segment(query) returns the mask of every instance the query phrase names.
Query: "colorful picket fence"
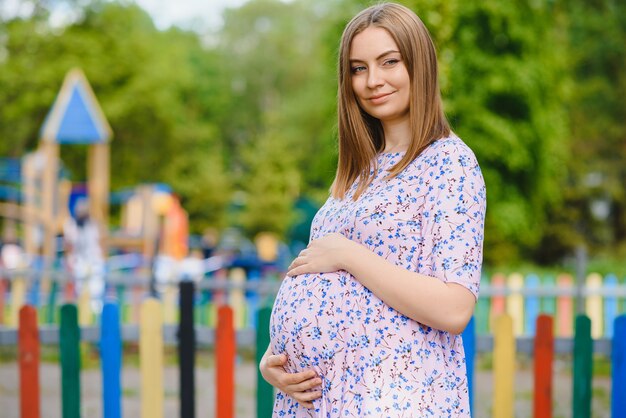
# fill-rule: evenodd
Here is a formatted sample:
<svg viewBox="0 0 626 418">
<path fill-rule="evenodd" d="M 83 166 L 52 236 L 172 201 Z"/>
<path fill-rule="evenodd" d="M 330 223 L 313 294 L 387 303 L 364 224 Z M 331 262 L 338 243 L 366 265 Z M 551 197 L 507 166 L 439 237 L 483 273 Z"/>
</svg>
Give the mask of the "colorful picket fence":
<svg viewBox="0 0 626 418">
<path fill-rule="evenodd" d="M 271 303 L 279 285 L 278 274 L 273 268 L 246 270 L 240 267 L 220 268 L 207 276 L 199 285 L 199 291 L 194 297 L 193 315 L 195 324 L 214 328 L 217 323 L 217 309 L 227 303 L 233 308 L 235 329 L 239 330 L 256 326 L 256 313 L 260 307 Z M 17 273 L 0 269 L 0 326 L 17 327 L 20 307 L 27 304 L 35 307 L 38 312 L 38 324 L 59 324 L 60 320 L 58 308 L 65 303 L 76 303 L 78 310 L 78 320 L 81 325 L 89 325 L 97 323 L 99 319 L 92 309 L 92 300 L 88 286 L 83 286 L 78 295 L 74 282 L 61 275 L 45 282 L 40 281 L 41 272 L 26 271 Z M 121 323 L 126 324 L 139 324 L 141 303 L 149 292 L 150 283 L 147 278 L 139 279 L 134 275 L 129 273 L 107 278 L 107 297 L 116 299 L 119 303 Z M 170 283 L 159 286 L 163 308 L 163 318 L 165 324 L 175 324 L 178 320 L 178 288 Z M 255 290 L 255 285 L 264 291 Z"/>
<path fill-rule="evenodd" d="M 534 335 L 536 318 L 541 312 L 553 316 L 555 337 L 572 337 L 574 328 L 574 317 L 581 312 L 576 310 L 576 298 L 579 292 L 573 277 L 566 274 L 542 277 L 532 274 L 525 276 L 514 274 L 507 276 L 496 274 L 490 277 L 483 277 L 481 283 L 481 294 L 475 311 L 477 334 L 488 335 L 494 332 L 494 319 L 505 312 L 512 316 L 515 337 Z M 200 291 L 194 298 L 194 321 L 197 325 L 215 327 L 218 307 L 227 303 L 233 308 L 235 329 L 239 330 L 256 327 L 256 313 L 259 308 L 270 303 L 279 282 L 277 272 L 269 273 L 254 269 L 235 268 L 216 270 L 198 285 Z M 62 303 L 78 301 L 79 322 L 84 325 L 96 323 L 98 319 L 89 308 L 90 295 L 85 285 L 80 295 L 76 295 L 73 282 L 60 280 L 44 283 L 18 276 L 8 280 L 0 280 L 0 325 L 17 326 L 19 308 L 27 303 L 37 308 L 40 324 L 59 324 L 58 307 Z M 584 297 L 584 312 L 593 322 L 592 334 L 594 338 L 611 338 L 613 330 L 612 323 L 619 313 L 626 313 L 626 286 L 620 285 L 616 276 L 611 274 L 604 277 L 594 273 L 587 276 L 581 292 Z M 110 281 L 108 294 L 118 300 L 122 324 L 138 323 L 141 302 L 146 295 L 148 283 L 129 276 L 122 276 Z M 177 323 L 177 308 L 178 290 L 173 286 L 166 286 L 162 289 L 163 313 L 165 324 Z M 273 282 L 275 286 L 267 288 L 264 294 L 250 290 L 250 285 Z"/>
<path fill-rule="evenodd" d="M 164 401 L 163 386 L 164 351 L 162 303 L 156 299 L 150 298 L 142 302 L 139 337 L 141 380 L 141 417 L 162 418 Z M 115 303 L 108 303 L 104 306 L 100 329 L 99 350 L 101 357 L 103 381 L 103 416 L 110 418 L 121 417 L 121 391 L 122 345 L 119 306 Z M 78 310 L 75 304 L 65 304 L 60 308 L 59 349 L 61 355 L 62 397 L 62 418 L 80 417 L 80 351 L 81 331 L 78 320 Z M 40 417 L 39 382 L 39 330 L 36 317 L 37 312 L 32 306 L 26 305 L 20 309 L 19 335 L 18 340 L 20 379 L 20 409 L 22 418 Z M 235 391 L 236 333 L 233 322 L 233 311 L 231 307 L 224 305 L 219 308 L 217 326 L 215 331 L 216 397 L 216 416 L 220 418 L 234 417 Z M 192 282 L 181 283 L 180 320 L 178 331 L 178 354 L 180 377 L 180 395 L 181 417 L 195 417 L 195 405 L 194 362 L 196 346 L 192 312 L 194 288 Z M 271 416 L 273 389 L 260 376 L 257 380 L 257 408 L 259 417 Z M 264 326 L 264 332 L 258 333 L 256 347 L 267 347 L 269 343 L 269 325 L 270 307 L 259 310 L 259 320 Z"/>
<path fill-rule="evenodd" d="M 493 334 L 495 317 L 507 312 L 512 318 L 515 337 L 535 335 L 535 320 L 541 312 L 552 316 L 555 336 L 572 338 L 575 315 L 585 313 L 592 321 L 592 334 L 594 338 L 611 338 L 613 330 L 613 321 L 621 313 L 626 312 L 626 286 L 619 283 L 617 276 L 610 274 L 604 277 L 594 273 L 587 276 L 581 291 L 584 301 L 583 312 L 576 310 L 576 298 L 580 292 L 572 275 L 545 276 L 512 274 L 508 276 L 500 274 L 482 278 L 480 298 L 476 307 L 476 331 L 479 336 Z M 198 284 L 199 292 L 194 298 L 193 316 L 195 324 L 215 328 L 217 321 L 217 309 L 227 302 L 233 309 L 234 314 L 233 321 L 237 330 L 256 327 L 256 313 L 260 307 L 270 303 L 279 282 L 277 272 L 269 273 L 253 269 L 247 271 L 242 268 L 224 268 L 216 271 Z M 0 279 L 0 325 L 17 327 L 19 308 L 28 303 L 38 309 L 38 321 L 42 324 L 59 324 L 58 308 L 62 303 L 77 302 L 80 323 L 84 325 L 95 324 L 99 319 L 91 312 L 88 288 L 84 286 L 81 295 L 76 295 L 73 282 L 60 280 L 45 283 L 16 276 L 10 280 Z M 141 302 L 147 293 L 148 283 L 129 276 L 122 276 L 110 281 L 108 294 L 118 300 L 121 320 L 123 324 L 138 323 Z M 162 289 L 163 315 L 165 324 L 175 324 L 178 320 L 178 289 L 173 286 L 166 286 Z M 262 293 L 251 290 L 250 286 L 274 282 Z"/>
<path fill-rule="evenodd" d="M 618 315 L 622 308 L 612 302 L 624 297 L 618 292 L 607 295 L 597 290 L 587 296 L 587 315 L 573 315 L 572 288 L 560 287 L 532 301 L 533 293 L 520 301 L 519 297 L 528 283 L 532 286 L 533 279 L 520 281 L 519 277 L 512 280 L 513 286 L 496 289 L 492 279 L 486 292 L 490 297 L 487 319 L 481 319 L 478 307 L 476 315 L 464 333 L 470 392 L 473 393 L 473 366 L 476 352 L 484 349 L 477 347 L 485 330 L 482 321 L 493 322 L 493 376 L 494 382 L 493 417 L 513 417 L 516 341 L 522 335 L 533 339 L 535 384 L 534 389 L 534 417 L 551 417 L 552 395 L 551 378 L 556 336 L 573 338 L 573 398 L 572 413 L 574 417 L 590 417 L 593 339 L 594 330 L 601 329 L 603 337 L 610 334 L 612 369 L 612 416 L 626 416 L 626 386 L 626 315 Z M 179 353 L 181 416 L 195 416 L 194 383 L 194 356 L 198 326 L 212 323 L 201 315 L 209 308 L 202 301 L 219 301 L 222 305 L 214 307 L 216 371 L 216 414 L 218 418 L 234 416 L 235 394 L 234 375 L 238 311 L 225 302 L 243 300 L 247 296 L 241 280 L 230 289 L 226 286 L 217 290 L 205 288 L 196 291 L 192 282 L 183 282 L 160 301 L 150 298 L 139 301 L 140 287 L 131 288 L 137 302 L 133 304 L 107 303 L 99 320 L 100 336 L 99 340 L 103 380 L 103 399 L 104 417 L 121 417 L 120 371 L 122 366 L 122 309 L 134 309 L 139 326 L 140 364 L 142 378 L 142 417 L 158 417 L 163 415 L 163 367 L 164 327 L 175 322 L 178 326 L 177 344 Z M 93 321 L 93 316 L 84 315 L 82 322 L 80 311 L 89 308 L 88 298 L 78 298 L 78 304 L 65 304 L 52 316 L 58 318 L 59 326 L 58 336 L 62 371 L 62 403 L 63 417 L 78 417 L 80 409 L 80 353 L 81 329 Z M 20 406 L 23 418 L 39 416 L 39 385 L 38 381 L 40 324 L 37 320 L 38 312 L 33 306 L 25 305 L 18 310 L 18 336 L 20 375 Z M 269 343 L 269 307 L 255 310 L 257 361 Z M 257 379 L 257 417 L 271 416 L 273 390 L 259 375 Z M 588 313 L 598 309 L 597 299 L 588 299 L 601 295 L 602 314 L 594 317 L 603 319 L 603 326 L 594 328 L 594 321 Z M 12 296 L 27 301 L 25 283 L 18 283 L 16 289 L 14 280 Z M 528 319 L 538 306 L 541 313 L 552 303 L 557 316 L 537 313 L 532 324 Z M 573 331 L 566 332 L 556 319 L 566 324 L 571 313 Z M 250 311 L 240 312 L 239 318 L 249 318 Z M 239 299 L 229 297 L 234 290 L 239 292 Z M 6 309 L 14 310 L 15 298 Z M 39 308 L 48 319 L 49 310 Z M 220 280 L 225 284 L 229 279 L 225 274 Z M 264 293 L 270 293 L 273 287 L 269 286 Z M 558 306 L 568 307 L 559 313 Z"/>
<path fill-rule="evenodd" d="M 514 416 L 516 345 L 513 320 L 506 312 L 495 319 L 493 359 L 493 418 L 509 418 Z M 536 334 L 533 339 L 533 347 L 532 351 L 534 359 L 533 376 L 533 418 L 552 418 L 553 398 L 553 363 L 555 351 L 553 324 L 553 317 L 541 313 L 536 319 Z M 593 344 L 591 320 L 585 315 L 578 315 L 575 319 L 575 328 L 573 346 L 572 380 L 573 384 L 572 409 L 572 418 L 590 418 L 592 414 Z M 616 317 L 613 326 L 613 337 L 611 346 L 612 358 L 612 378 L 611 417 L 626 416 L 626 341 L 626 314 Z M 474 359 L 476 353 L 474 329 L 474 318 L 463 335 L 468 367 L 468 379 L 471 398 L 474 391 L 472 379 Z"/>
<path fill-rule="evenodd" d="M 143 417 L 163 417 L 163 364 L 162 307 L 156 299 L 148 299 L 142 303 L 139 342 L 142 380 L 141 401 Z M 515 366 L 516 353 L 513 322 L 509 314 L 503 314 L 497 318 L 494 336 L 493 365 L 494 392 L 493 397 L 493 418 L 513 417 Z M 80 333 L 76 305 L 67 304 L 62 307 L 59 341 L 62 375 L 62 410 L 64 418 L 80 416 Z M 121 417 L 120 379 L 122 348 L 117 304 L 106 304 L 101 325 L 100 346 L 104 384 L 103 401 L 104 417 Z M 234 376 L 236 341 L 232 309 L 225 305 L 219 308 L 218 326 L 215 333 L 216 373 L 216 417 L 234 417 L 235 393 Z M 20 309 L 19 335 L 21 406 L 22 417 L 39 417 L 38 347 L 36 311 L 28 305 Z M 592 343 L 591 322 L 587 316 L 577 316 L 573 356 L 573 417 L 591 418 Z M 535 379 L 534 406 L 535 417 L 551 417 L 552 385 L 551 371 L 554 352 L 552 318 L 542 314 L 537 321 L 537 333 L 534 344 L 535 362 Z M 189 364 L 194 349 L 193 333 L 189 332 L 193 324 L 188 315 L 181 312 L 178 340 L 179 352 L 181 416 L 194 416 L 194 384 L 193 363 Z M 613 374 L 612 417 L 624 416 L 626 409 L 623 393 L 626 374 L 626 314 L 617 318 L 614 325 L 613 352 Z M 259 378 L 257 396 L 257 417 L 271 416 L 272 388 Z M 468 363 L 472 364 L 476 352 L 471 343 L 476 338 L 471 326 L 464 336 Z M 257 349 L 260 355 L 269 342 L 268 328 L 264 326 L 257 335 Z M 266 308 L 260 311 L 259 323 L 267 324 L 270 310 Z M 190 309 L 181 297 L 181 310 Z M 470 394 L 474 391 L 473 383 L 470 383 Z M 468 366 L 471 376 L 473 367 Z"/>
<path fill-rule="evenodd" d="M 481 293 L 476 307 L 477 333 L 483 335 L 494 332 L 494 319 L 507 312 L 511 317 L 515 336 L 534 335 L 537 316 L 542 313 L 552 316 L 555 335 L 559 337 L 572 337 L 574 329 L 574 319 L 578 313 L 576 309 L 576 297 L 581 296 L 584 301 L 583 311 L 593 321 L 592 336 L 596 338 L 611 338 L 613 330 L 612 324 L 619 313 L 626 313 L 626 292 L 624 285 L 620 285 L 616 276 L 612 274 L 603 277 L 595 272 L 587 276 L 579 289 L 576 285 L 576 280 L 569 274 L 540 277 L 534 274 L 523 276 L 519 274 L 504 275 L 496 274 L 491 277 L 483 277 L 481 281 Z"/>
</svg>

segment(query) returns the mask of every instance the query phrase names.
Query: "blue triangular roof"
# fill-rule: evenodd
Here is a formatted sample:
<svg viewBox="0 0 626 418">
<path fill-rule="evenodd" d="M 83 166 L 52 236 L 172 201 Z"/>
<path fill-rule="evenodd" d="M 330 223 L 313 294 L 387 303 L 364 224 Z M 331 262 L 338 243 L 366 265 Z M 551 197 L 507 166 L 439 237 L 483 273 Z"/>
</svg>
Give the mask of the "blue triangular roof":
<svg viewBox="0 0 626 418">
<path fill-rule="evenodd" d="M 111 129 L 83 73 L 76 69 L 68 72 L 61 89 L 40 131 L 42 140 L 65 144 L 87 144 L 107 142 L 111 136 Z"/>
</svg>

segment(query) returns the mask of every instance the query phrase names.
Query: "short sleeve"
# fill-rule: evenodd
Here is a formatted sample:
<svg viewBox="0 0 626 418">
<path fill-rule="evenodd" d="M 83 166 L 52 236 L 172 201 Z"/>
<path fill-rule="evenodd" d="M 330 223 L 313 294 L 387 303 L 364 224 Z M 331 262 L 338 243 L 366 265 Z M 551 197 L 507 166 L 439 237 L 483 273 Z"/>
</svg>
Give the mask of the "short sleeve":
<svg viewBox="0 0 626 418">
<path fill-rule="evenodd" d="M 423 250 L 420 259 L 421 271 L 429 271 L 431 275 L 447 282 L 460 283 L 478 297 L 483 255 L 484 227 L 486 208 L 486 188 L 480 168 L 473 153 L 459 138 L 455 140 L 446 140 L 435 148 L 435 152 L 429 159 L 429 169 L 424 173 L 429 184 L 423 208 Z"/>
</svg>

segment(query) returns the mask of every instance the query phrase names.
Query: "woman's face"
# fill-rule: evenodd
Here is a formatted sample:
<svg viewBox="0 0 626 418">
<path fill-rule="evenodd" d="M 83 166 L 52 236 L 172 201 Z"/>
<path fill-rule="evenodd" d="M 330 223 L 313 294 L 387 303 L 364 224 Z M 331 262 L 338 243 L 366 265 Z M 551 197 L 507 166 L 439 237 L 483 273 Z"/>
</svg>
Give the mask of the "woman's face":
<svg viewBox="0 0 626 418">
<path fill-rule="evenodd" d="M 408 122 L 409 116 L 410 80 L 408 72 L 398 47 L 389 33 L 384 29 L 370 26 L 353 38 L 349 54 L 352 78 L 352 87 L 360 105 L 368 114 L 380 120 L 383 124 L 388 123 Z"/>
</svg>

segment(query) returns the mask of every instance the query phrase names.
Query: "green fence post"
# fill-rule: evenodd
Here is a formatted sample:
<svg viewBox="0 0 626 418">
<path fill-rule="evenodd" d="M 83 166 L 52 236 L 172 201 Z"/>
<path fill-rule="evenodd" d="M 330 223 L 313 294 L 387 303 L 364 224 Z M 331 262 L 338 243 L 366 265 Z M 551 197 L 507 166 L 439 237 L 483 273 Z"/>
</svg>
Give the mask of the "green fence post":
<svg viewBox="0 0 626 418">
<path fill-rule="evenodd" d="M 573 371 L 573 392 L 572 396 L 573 418 L 591 418 L 592 381 L 593 343 L 591 336 L 591 322 L 590 318 L 584 315 L 577 315 L 575 325 L 574 348 Z"/>
<path fill-rule="evenodd" d="M 201 311 L 200 324 L 203 326 L 209 326 L 209 303 L 211 296 L 210 290 L 204 288 L 201 292 L 200 313 Z"/>
<path fill-rule="evenodd" d="M 475 314 L 475 326 L 476 334 L 481 335 L 485 335 L 490 333 L 489 325 L 490 319 L 490 311 L 491 297 L 483 296 L 478 298 Z M 488 286 L 490 285 L 490 281 L 488 276 L 483 276 L 481 279 L 481 285 Z"/>
<path fill-rule="evenodd" d="M 46 323 L 51 324 L 55 323 L 56 301 L 56 296 L 58 292 L 59 285 L 57 281 L 53 281 L 51 284 L 49 293 L 48 297 L 48 301 L 46 313 Z"/>
<path fill-rule="evenodd" d="M 557 310 L 556 307 L 556 296 L 545 296 L 541 298 L 541 305 L 542 313 L 546 314 L 555 318 Z M 548 275 L 543 278 L 542 285 L 547 287 L 554 288 L 556 285 L 556 278 L 552 275 Z M 555 325 L 556 325 L 556 321 L 553 321 Z"/>
<path fill-rule="evenodd" d="M 116 290 L 118 303 L 120 320 L 120 324 L 124 324 L 128 322 L 128 305 L 126 302 L 126 286 L 121 284 L 116 285 Z"/>
<path fill-rule="evenodd" d="M 75 304 L 66 304 L 61 307 L 60 317 L 60 351 L 62 382 L 62 418 L 80 418 L 80 350 L 79 346 L 80 334 L 80 330 L 78 324 L 78 313 Z"/>
<path fill-rule="evenodd" d="M 270 337 L 269 333 L 271 310 L 270 306 L 258 310 L 257 327 L 256 350 L 257 378 L 257 418 L 271 417 L 273 408 L 274 398 L 273 387 L 265 381 L 260 372 L 258 365 L 270 342 Z"/>
</svg>

